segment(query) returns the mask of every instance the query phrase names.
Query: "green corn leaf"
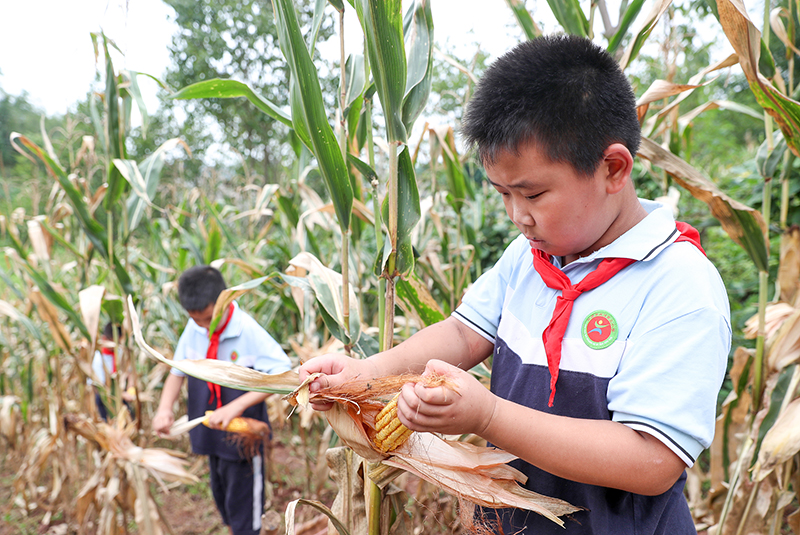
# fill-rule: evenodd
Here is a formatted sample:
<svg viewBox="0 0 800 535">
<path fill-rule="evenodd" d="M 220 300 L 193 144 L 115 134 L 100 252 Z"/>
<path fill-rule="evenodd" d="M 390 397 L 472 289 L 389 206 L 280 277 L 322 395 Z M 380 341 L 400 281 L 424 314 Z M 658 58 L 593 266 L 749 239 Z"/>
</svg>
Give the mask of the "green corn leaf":
<svg viewBox="0 0 800 535">
<path fill-rule="evenodd" d="M 293 4 L 290 0 L 273 0 L 273 10 L 275 14 L 281 50 L 289 65 L 292 76 L 292 112 L 293 122 L 298 123 L 308 130 L 306 140 L 304 132 L 297 131 L 302 140 L 308 144 L 318 161 L 319 167 L 329 192 L 342 230 L 346 231 L 350 226 L 353 195 L 348 172 L 338 142 L 328 121 L 316 68 L 303 41 Z"/>
<path fill-rule="evenodd" d="M 448 191 L 447 200 L 458 214 L 461 212 L 465 199 L 473 197 L 467 182 L 463 166 L 456 151 L 453 128 L 449 126 L 435 128 L 429 131 L 436 135 L 433 141 L 438 142 L 438 146 L 441 150 L 443 159 L 445 164 L 445 171 L 447 178 Z M 432 150 L 436 150 L 436 146 Z"/>
<path fill-rule="evenodd" d="M 403 36 L 402 0 L 353 0 L 364 33 L 369 57 L 370 66 L 386 121 L 387 138 L 390 143 L 407 141 L 407 132 L 403 122 L 403 103 L 407 79 L 405 51 Z"/>
<path fill-rule="evenodd" d="M 309 34 L 307 46 L 310 54 L 313 58 L 316 42 L 323 19 L 324 14 L 324 10 L 327 5 L 327 0 L 316 0 L 312 21 L 311 30 Z"/>
<path fill-rule="evenodd" d="M 436 323 L 445 319 L 445 315 L 433 298 L 424 282 L 417 276 L 415 272 L 411 272 L 407 275 L 400 278 L 396 286 L 397 292 L 397 296 L 406 306 L 406 308 L 413 309 L 417 313 L 424 324 L 426 326 Z"/>
<path fill-rule="evenodd" d="M 411 234 L 421 215 L 420 203 L 413 164 L 409 153 L 409 149 L 406 145 L 398 156 L 398 189 L 397 193 L 398 205 L 397 251 L 396 268 L 402 274 L 410 273 L 414 266 L 414 256 L 411 241 Z M 382 205 L 382 216 L 384 221 L 388 221 L 388 195 Z"/>
<path fill-rule="evenodd" d="M 644 3 L 644 0 L 635 0 L 628 5 L 628 6 L 621 18 L 617 32 L 613 35 L 609 41 L 607 49 L 608 52 L 613 55 L 619 47 L 627 33 L 631 25 L 639 14 Z"/>
<path fill-rule="evenodd" d="M 128 86 L 127 90 L 136 103 L 141 116 L 141 126 L 142 136 L 145 140 L 149 123 L 149 117 L 144 100 L 141 93 L 138 83 L 138 73 L 134 71 L 128 71 L 126 70 L 121 72 L 128 80 Z"/>
<path fill-rule="evenodd" d="M 782 162 L 784 154 L 788 146 L 779 131 L 774 137 L 774 146 L 772 151 L 769 150 L 769 143 L 765 140 L 760 146 L 757 152 L 756 159 L 756 163 L 760 173 L 763 178 L 768 179 L 774 178 L 778 165 Z"/>
<path fill-rule="evenodd" d="M 90 341 L 92 338 L 88 330 L 84 324 L 80 316 L 70 304 L 66 300 L 62 294 L 56 291 L 48 281 L 45 275 L 43 275 L 32 266 L 27 260 L 23 251 L 16 240 L 12 240 L 12 243 L 19 254 L 19 261 L 23 268 L 28 274 L 43 296 L 54 305 L 63 311 L 69 318 L 77 329 Z"/>
<path fill-rule="evenodd" d="M 133 191 L 127 201 L 128 221 L 127 231 L 129 235 L 133 233 L 141 221 L 145 211 L 156 194 L 160 180 L 160 176 L 166 155 L 169 151 L 180 145 L 191 155 L 191 151 L 186 143 L 180 139 L 174 138 L 165 142 L 137 166 L 134 162 L 128 160 L 129 164 L 125 164 L 125 168 L 128 174 L 120 168 L 124 176 L 131 184 Z M 136 178 L 136 187 L 129 177 L 131 173 L 141 177 L 141 185 Z M 135 170 L 130 165 L 135 166 Z"/>
<path fill-rule="evenodd" d="M 89 214 L 89 208 L 86 203 L 81 192 L 70 181 L 64 169 L 55 162 L 39 147 L 27 137 L 17 133 L 12 133 L 10 137 L 13 145 L 18 141 L 38 158 L 44 164 L 48 171 L 59 183 L 66 194 L 81 226 L 94 247 L 104 258 L 108 259 L 107 240 L 107 233 L 100 223 Z M 17 150 L 24 153 L 21 149 L 17 147 Z"/>
<path fill-rule="evenodd" d="M 519 0 L 505 0 L 514 15 L 520 27 L 523 31 L 527 39 L 531 40 L 542 35 L 542 31 L 534 21 L 530 13 L 526 8 L 523 2 Z"/>
<path fill-rule="evenodd" d="M 108 148 L 109 162 L 107 172 L 107 181 L 108 187 L 103 202 L 107 211 L 114 211 L 117 203 L 124 191 L 125 181 L 118 169 L 110 162 L 116 159 L 127 159 L 125 144 L 125 130 L 123 124 L 123 118 L 119 106 L 119 94 L 116 75 L 114 71 L 114 67 L 108 49 L 108 42 L 103 35 L 106 64 L 106 79 L 105 102 L 108 138 Z"/>
<path fill-rule="evenodd" d="M 345 8 L 342 0 L 329 0 L 329 2 L 337 11 L 342 12 L 343 12 Z"/>
<path fill-rule="evenodd" d="M 168 98 L 183 100 L 203 98 L 246 98 L 261 111 L 270 117 L 292 128 L 292 120 L 290 116 L 270 101 L 262 96 L 246 84 L 235 80 L 213 79 L 196 83 L 185 87 Z"/>
<path fill-rule="evenodd" d="M 555 18 L 567 33 L 585 37 L 589 36 L 588 20 L 581 9 L 578 0 L 547 0 L 549 5 Z"/>
<path fill-rule="evenodd" d="M 759 270 L 767 270 L 768 250 L 767 232 L 766 224 L 760 212 L 729 197 L 714 184 L 682 159 L 666 150 L 648 138 L 643 137 L 639 151 L 639 155 L 650 161 L 654 165 L 663 169 L 680 185 L 687 190 L 696 198 L 706 203 L 715 217 L 729 236 L 747 252 Z"/>
<path fill-rule="evenodd" d="M 346 82 L 345 93 L 345 113 L 348 114 L 350 109 L 354 102 L 362 96 L 366 87 L 365 71 L 364 56 L 360 54 L 352 54 L 346 59 L 345 70 L 345 78 Z"/>
<path fill-rule="evenodd" d="M 620 67 L 624 70 L 628 67 L 633 59 L 635 59 L 660 18 L 670 5 L 673 0 L 657 0 L 653 5 L 651 10 L 642 22 L 626 49 L 622 59 L 620 61 Z"/>
<path fill-rule="evenodd" d="M 348 162 L 356 168 L 363 176 L 365 181 L 369 183 L 374 179 L 378 178 L 376 173 L 368 164 L 364 162 L 354 155 L 348 153 Z"/>
<path fill-rule="evenodd" d="M 98 98 L 93 92 L 89 98 L 89 104 L 90 114 L 95 133 L 95 134 L 104 153 L 108 153 L 108 146 L 104 128 L 98 108 L 97 102 Z"/>
<path fill-rule="evenodd" d="M 409 7 L 404 20 L 403 29 L 407 55 L 407 78 L 402 112 L 403 122 L 407 132 L 411 131 L 415 121 L 424 109 L 430 93 L 432 80 L 433 50 L 434 45 L 433 22 L 429 0 L 415 0 Z"/>
<path fill-rule="evenodd" d="M 41 332 L 28 317 L 21 313 L 8 302 L 0 300 L 0 314 L 9 318 L 21 324 L 34 338 L 38 340 L 41 345 L 44 346 L 44 341 L 42 337 Z"/>
<path fill-rule="evenodd" d="M 208 199 L 206 196 L 203 196 L 203 200 L 209 212 L 213 217 L 229 245 L 238 257 L 243 260 L 244 258 L 239 250 L 237 246 L 237 241 L 230 232 L 226 223 L 222 219 L 219 213 L 214 206 Z M 218 258 L 219 250 L 217 250 L 214 258 Z"/>
</svg>

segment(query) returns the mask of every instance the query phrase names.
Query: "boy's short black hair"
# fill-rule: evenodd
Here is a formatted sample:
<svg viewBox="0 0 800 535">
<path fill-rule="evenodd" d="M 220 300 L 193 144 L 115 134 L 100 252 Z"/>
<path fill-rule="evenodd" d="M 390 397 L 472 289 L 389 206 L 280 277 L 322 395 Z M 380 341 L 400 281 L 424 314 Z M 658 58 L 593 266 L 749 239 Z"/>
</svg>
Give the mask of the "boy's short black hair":
<svg viewBox="0 0 800 535">
<path fill-rule="evenodd" d="M 114 340 L 114 331 L 116 331 L 116 339 L 119 340 L 122 338 L 122 330 L 120 325 L 116 325 L 112 322 L 108 322 L 104 327 L 102 335 L 105 339 L 110 340 Z"/>
<path fill-rule="evenodd" d="M 226 289 L 226 284 L 219 270 L 211 266 L 201 265 L 187 269 L 180 277 L 178 283 L 178 289 L 179 301 L 184 309 L 191 312 L 200 311 L 215 303 L 221 292 Z"/>
<path fill-rule="evenodd" d="M 623 143 L 634 157 L 639 148 L 641 132 L 636 110 L 635 95 L 628 80 L 613 57 L 588 39 L 570 35 L 549 35 L 522 43 L 495 61 L 483 75 L 466 109 L 462 125 L 462 131 L 468 143 L 476 146 L 483 164 L 491 164 L 501 151 L 518 152 L 522 144 L 533 143 L 554 162 L 569 163 L 579 172 L 588 176 L 596 170 L 607 147 L 616 142 Z"/>
</svg>

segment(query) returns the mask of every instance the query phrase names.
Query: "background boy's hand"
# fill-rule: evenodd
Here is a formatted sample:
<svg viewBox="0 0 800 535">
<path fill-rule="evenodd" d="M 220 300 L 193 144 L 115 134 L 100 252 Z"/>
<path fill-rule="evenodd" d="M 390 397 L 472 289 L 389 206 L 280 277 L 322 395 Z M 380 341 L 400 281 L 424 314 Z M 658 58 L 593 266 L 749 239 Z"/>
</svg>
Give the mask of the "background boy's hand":
<svg viewBox="0 0 800 535">
<path fill-rule="evenodd" d="M 310 374 L 317 373 L 326 374 L 309 383 L 309 391 L 313 393 L 325 388 L 339 385 L 347 381 L 357 378 L 367 378 L 371 379 L 377 377 L 377 367 L 369 360 L 354 359 L 339 353 L 330 353 L 310 359 L 299 368 L 299 378 L 302 383 Z M 311 402 L 312 407 L 316 410 L 326 411 L 332 407 L 333 403 Z"/>
<path fill-rule="evenodd" d="M 153 430 L 160 436 L 164 436 L 169 435 L 170 429 L 174 422 L 174 416 L 172 412 L 173 411 L 159 410 L 153 418 L 152 425 Z"/>
<path fill-rule="evenodd" d="M 243 409 L 234 403 L 229 403 L 213 411 L 209 416 L 209 427 L 222 430 L 226 429 L 230 423 L 234 418 L 238 417 L 243 413 Z"/>
<path fill-rule="evenodd" d="M 480 435 L 492 418 L 496 403 L 496 397 L 476 379 L 467 372 L 440 360 L 430 360 L 423 375 L 437 374 L 447 376 L 454 385 L 453 389 L 443 386 L 427 387 L 420 383 L 408 383 L 403 386 L 398 403 L 398 415 L 401 422 L 410 429 L 417 431 L 424 431 L 451 434 L 473 433 Z"/>
</svg>

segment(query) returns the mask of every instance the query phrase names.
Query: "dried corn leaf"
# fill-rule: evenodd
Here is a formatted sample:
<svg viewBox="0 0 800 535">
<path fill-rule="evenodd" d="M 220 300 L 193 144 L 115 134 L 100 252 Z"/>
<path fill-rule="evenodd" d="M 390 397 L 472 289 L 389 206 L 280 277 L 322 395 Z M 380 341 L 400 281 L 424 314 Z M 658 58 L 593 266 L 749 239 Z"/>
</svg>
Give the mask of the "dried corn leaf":
<svg viewBox="0 0 800 535">
<path fill-rule="evenodd" d="M 79 294 L 80 311 L 84 322 L 91 335 L 92 348 L 96 345 L 102 302 L 105 291 L 105 287 L 97 285 L 93 285 L 80 291 Z"/>
<path fill-rule="evenodd" d="M 795 305 L 800 305 L 798 298 L 798 291 L 800 288 L 800 227 L 795 225 L 790 228 L 781 236 L 780 251 L 780 261 L 777 278 L 780 289 L 781 301 Z"/>
<path fill-rule="evenodd" d="M 768 351 L 768 358 L 769 366 L 774 370 L 779 371 L 797 361 L 800 356 L 800 310 L 795 310 L 793 314 L 784 321 L 769 344 Z"/>
<path fill-rule="evenodd" d="M 763 440 L 759 454 L 758 460 L 753 470 L 756 481 L 761 481 L 772 472 L 775 466 L 787 461 L 800 451 L 800 399 L 794 399 L 778 417 L 774 424 L 768 431 Z"/>
<path fill-rule="evenodd" d="M 135 340 L 141 349 L 150 356 L 193 377 L 235 389 L 271 393 L 288 394 L 294 391 L 299 382 L 298 374 L 294 371 L 289 371 L 279 374 L 270 375 L 229 362 L 225 362 L 217 360 L 184 360 L 176 361 L 168 359 L 147 344 L 143 337 L 140 322 L 130 295 L 127 301 Z"/>
<path fill-rule="evenodd" d="M 768 341 L 775 334 L 787 318 L 797 311 L 796 308 L 784 302 L 778 302 L 767 305 L 765 312 L 765 337 Z M 755 339 L 758 334 L 758 315 L 756 314 L 747 320 L 745 324 L 744 335 L 746 339 Z"/>
</svg>

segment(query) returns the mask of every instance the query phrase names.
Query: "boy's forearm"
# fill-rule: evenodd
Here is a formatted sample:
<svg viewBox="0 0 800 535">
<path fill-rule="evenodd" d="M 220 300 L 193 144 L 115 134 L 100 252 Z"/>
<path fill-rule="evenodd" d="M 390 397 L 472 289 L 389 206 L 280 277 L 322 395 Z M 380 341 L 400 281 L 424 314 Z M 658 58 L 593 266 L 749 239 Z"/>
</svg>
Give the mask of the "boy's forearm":
<svg viewBox="0 0 800 535">
<path fill-rule="evenodd" d="M 613 421 L 570 418 L 540 412 L 503 399 L 498 399 L 494 412 L 481 436 L 495 445 L 548 472 L 563 478 L 589 484 L 619 489 L 646 495 L 658 495 L 669 489 L 685 469 L 685 464 L 665 445 L 653 436 L 638 432 L 622 424 Z"/>
<path fill-rule="evenodd" d="M 172 412 L 174 405 L 180 394 L 181 387 L 183 383 L 184 377 L 176 375 L 170 373 L 165 381 L 162 389 L 162 393 L 157 411 L 160 412 L 165 411 Z"/>
<path fill-rule="evenodd" d="M 238 413 L 240 415 L 248 408 L 264 401 L 269 395 L 268 393 L 254 392 L 248 392 L 229 402 L 226 406 L 233 410 L 235 409 Z"/>
<path fill-rule="evenodd" d="M 423 329 L 390 350 L 380 353 L 367 359 L 375 365 L 376 377 L 406 373 L 422 373 L 428 361 L 432 359 L 438 359 L 468 370 L 489 356 L 493 348 L 491 343 L 453 317 L 449 317 L 444 320 Z"/>
</svg>

